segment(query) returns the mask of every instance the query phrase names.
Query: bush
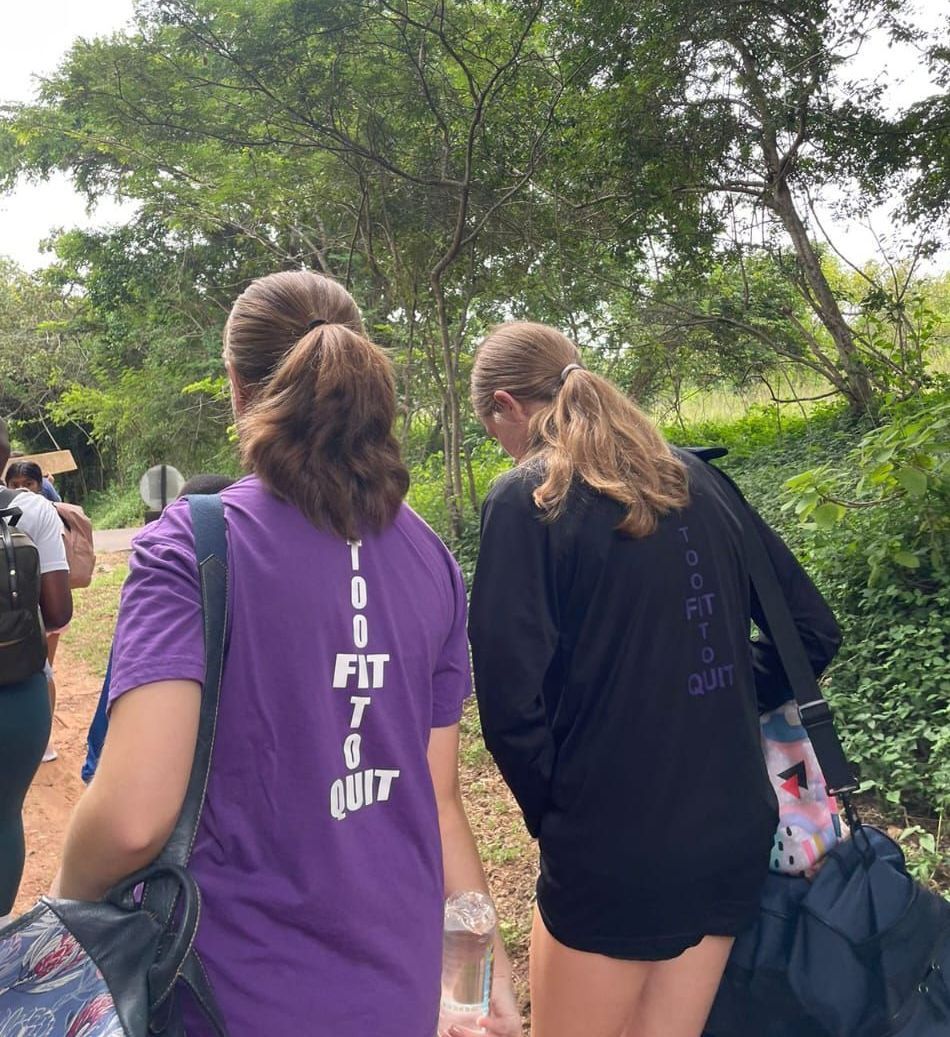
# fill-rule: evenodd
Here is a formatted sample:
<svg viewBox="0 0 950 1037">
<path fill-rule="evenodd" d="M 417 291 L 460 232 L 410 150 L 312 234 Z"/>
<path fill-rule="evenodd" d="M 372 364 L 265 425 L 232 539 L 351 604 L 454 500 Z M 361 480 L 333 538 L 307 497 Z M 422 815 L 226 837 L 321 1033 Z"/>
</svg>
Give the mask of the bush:
<svg viewBox="0 0 950 1037">
<path fill-rule="evenodd" d="M 84 507 L 95 529 L 114 529 L 134 527 L 142 524 L 144 519 L 144 506 L 137 486 L 116 483 L 101 491 L 90 491 L 84 502 Z"/>
<path fill-rule="evenodd" d="M 470 584 L 477 556 L 479 535 L 479 518 L 469 510 L 461 537 L 457 539 L 453 533 L 448 509 L 445 503 L 443 454 L 436 453 L 410 468 L 411 482 L 407 501 L 446 543 L 450 545 L 460 564 L 467 583 Z M 476 492 L 480 501 L 483 500 L 495 478 L 511 466 L 511 461 L 492 441 L 481 441 L 472 450 L 472 468 Z"/>
<path fill-rule="evenodd" d="M 918 399 L 886 405 L 879 426 L 867 432 L 843 458 L 832 459 L 787 481 L 792 498 L 785 507 L 796 513 L 807 538 L 805 546 L 814 567 L 825 573 L 840 608 L 848 639 L 832 673 L 831 692 L 847 726 L 849 748 L 870 785 L 880 788 L 890 801 L 942 811 L 950 805 L 950 559 L 946 556 L 950 525 L 950 393 L 938 390 Z"/>
</svg>

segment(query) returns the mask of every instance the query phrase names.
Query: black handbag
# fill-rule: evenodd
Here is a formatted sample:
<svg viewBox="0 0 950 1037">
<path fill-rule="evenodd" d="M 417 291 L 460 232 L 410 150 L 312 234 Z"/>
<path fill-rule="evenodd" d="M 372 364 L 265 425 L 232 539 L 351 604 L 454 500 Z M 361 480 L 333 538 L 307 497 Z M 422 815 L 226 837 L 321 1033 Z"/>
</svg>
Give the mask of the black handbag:
<svg viewBox="0 0 950 1037">
<path fill-rule="evenodd" d="M 732 480 L 719 471 L 738 497 L 750 578 L 831 794 L 840 798 L 851 828 L 851 837 L 832 848 L 814 879 L 768 873 L 757 922 L 736 939 L 706 1029 L 707 1037 L 948 1037 L 950 1033 L 950 903 L 920 886 L 908 875 L 901 849 L 881 831 L 861 823 L 850 795 L 858 787 L 834 728 L 833 717 L 815 679 L 768 554 L 752 520 L 751 509 Z"/>
<path fill-rule="evenodd" d="M 189 497 L 201 587 L 206 662 L 195 756 L 183 806 L 172 835 L 155 862 L 119 883 L 101 901 L 92 903 L 45 897 L 30 911 L 0 931 L 0 1035 L 40 1033 L 68 1037 L 179 1037 L 183 1032 L 175 993 L 181 982 L 187 985 L 218 1037 L 227 1037 L 224 1023 L 193 945 L 200 913 L 200 891 L 186 867 L 202 809 L 212 753 L 227 629 L 227 545 L 221 498 L 209 495 Z"/>
</svg>

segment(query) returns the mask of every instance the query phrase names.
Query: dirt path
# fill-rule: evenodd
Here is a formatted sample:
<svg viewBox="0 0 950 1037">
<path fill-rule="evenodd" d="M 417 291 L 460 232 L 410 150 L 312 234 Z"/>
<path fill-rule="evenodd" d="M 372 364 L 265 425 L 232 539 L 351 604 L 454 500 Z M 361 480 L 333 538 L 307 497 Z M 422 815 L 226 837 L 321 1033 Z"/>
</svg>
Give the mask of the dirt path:
<svg viewBox="0 0 950 1037">
<path fill-rule="evenodd" d="M 94 530 L 94 546 L 97 553 L 121 552 L 130 550 L 132 537 L 140 531 L 140 527 L 106 530 Z"/>
<path fill-rule="evenodd" d="M 46 892 L 57 868 L 66 824 L 83 787 L 79 773 L 86 753 L 86 733 L 98 699 L 101 684 L 78 657 L 70 642 L 71 635 L 68 629 L 61 639 L 57 655 L 56 670 L 58 702 L 53 722 L 52 741 L 60 757 L 56 761 L 41 764 L 27 797 L 24 812 L 27 857 L 24 875 L 16 903 L 16 912 L 24 911 L 42 894 Z"/>
</svg>

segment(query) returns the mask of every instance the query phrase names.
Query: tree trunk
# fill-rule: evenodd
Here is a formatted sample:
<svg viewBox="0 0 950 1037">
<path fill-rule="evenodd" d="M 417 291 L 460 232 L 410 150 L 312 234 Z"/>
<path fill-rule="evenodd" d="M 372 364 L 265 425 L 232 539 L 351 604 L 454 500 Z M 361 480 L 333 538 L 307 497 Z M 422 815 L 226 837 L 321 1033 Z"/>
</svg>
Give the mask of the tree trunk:
<svg viewBox="0 0 950 1037">
<path fill-rule="evenodd" d="M 414 353 L 416 324 L 415 315 L 415 298 L 412 299 L 412 307 L 409 311 L 409 323 L 406 358 L 406 365 L 403 380 L 404 389 L 403 396 L 403 417 L 400 439 L 403 452 L 408 448 L 411 425 L 413 397 L 412 392 L 414 369 Z"/>
<path fill-rule="evenodd" d="M 781 177 L 771 192 L 771 206 L 780 219 L 791 239 L 808 285 L 813 293 L 816 313 L 834 342 L 847 384 L 847 397 L 852 410 L 857 413 L 875 414 L 876 403 L 868 369 L 861 358 L 855 345 L 851 330 L 840 308 L 821 267 L 819 257 L 798 214 L 791 192 L 785 179 Z"/>
<path fill-rule="evenodd" d="M 479 510 L 480 505 L 472 463 L 471 452 L 467 444 L 463 443 L 463 450 L 464 454 L 465 468 L 469 497 L 469 502 L 474 513 L 477 515 Z"/>
<path fill-rule="evenodd" d="M 461 456 L 462 423 L 457 374 L 457 365 L 452 345 L 443 289 L 439 275 L 434 274 L 431 281 L 434 296 L 436 300 L 442 353 L 444 384 L 444 453 L 446 500 L 453 536 L 457 539 L 461 537 L 464 524 L 464 487 L 462 475 Z"/>
</svg>

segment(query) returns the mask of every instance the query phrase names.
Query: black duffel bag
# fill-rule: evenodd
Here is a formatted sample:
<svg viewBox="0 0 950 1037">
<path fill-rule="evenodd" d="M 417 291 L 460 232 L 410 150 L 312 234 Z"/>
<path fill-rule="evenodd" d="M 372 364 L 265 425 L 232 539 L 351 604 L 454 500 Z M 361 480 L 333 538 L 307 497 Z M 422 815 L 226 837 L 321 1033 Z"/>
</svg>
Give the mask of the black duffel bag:
<svg viewBox="0 0 950 1037">
<path fill-rule="evenodd" d="M 769 874 L 757 923 L 736 940 L 706 1031 L 709 1037 L 946 1037 L 950 1034 L 950 903 L 920 886 L 906 872 L 903 855 L 896 843 L 877 829 L 857 823 L 850 838 L 832 849 L 814 880 Z"/>
</svg>

